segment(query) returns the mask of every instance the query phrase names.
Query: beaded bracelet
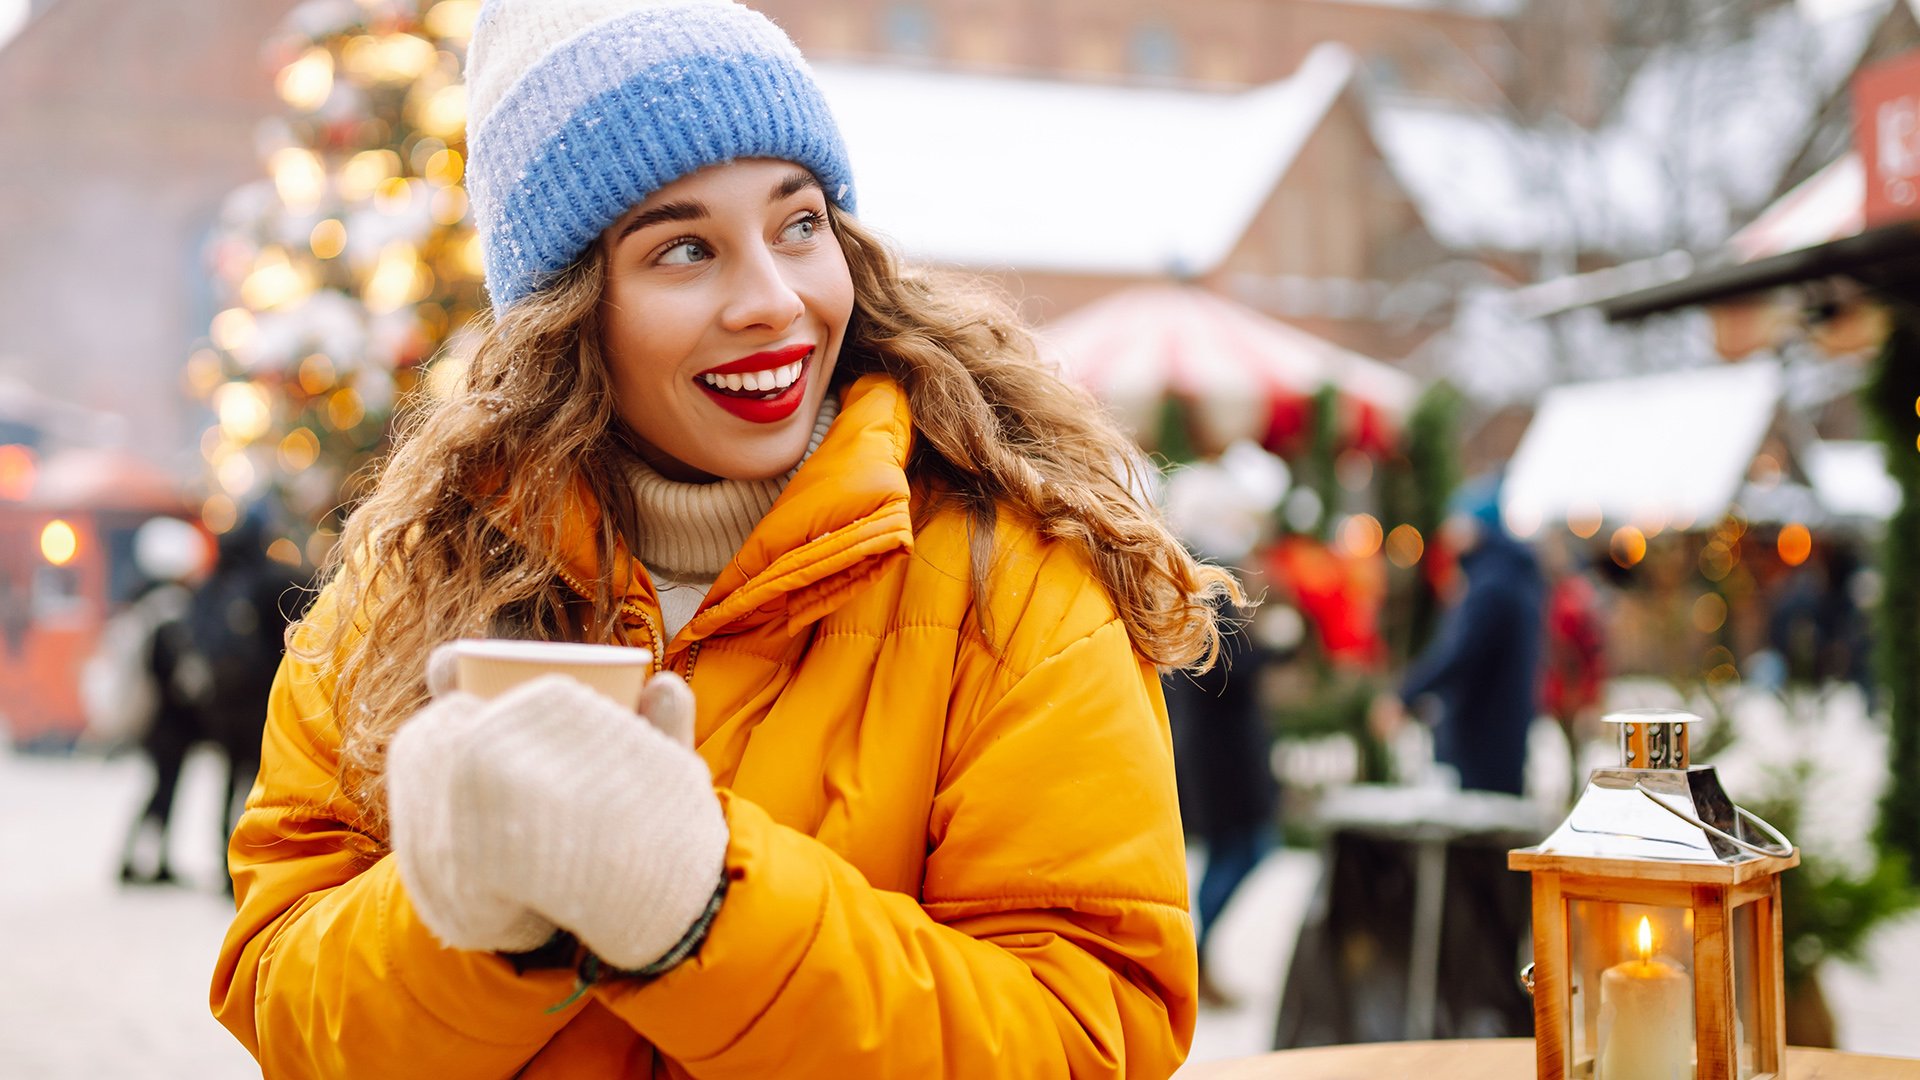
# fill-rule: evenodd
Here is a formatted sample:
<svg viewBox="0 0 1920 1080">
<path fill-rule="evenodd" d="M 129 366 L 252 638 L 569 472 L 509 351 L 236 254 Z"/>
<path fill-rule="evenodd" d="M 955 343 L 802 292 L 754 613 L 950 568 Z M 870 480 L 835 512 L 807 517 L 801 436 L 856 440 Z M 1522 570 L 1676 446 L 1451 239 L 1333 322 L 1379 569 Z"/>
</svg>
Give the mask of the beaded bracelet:
<svg viewBox="0 0 1920 1080">
<path fill-rule="evenodd" d="M 577 942 L 571 933 L 560 930 L 545 944 L 533 951 L 508 957 L 519 972 L 538 967 L 575 967 L 577 985 L 570 996 L 545 1010 L 549 1014 L 557 1013 L 573 1005 L 592 987 L 602 982 L 625 979 L 648 982 L 665 974 L 696 952 L 703 943 L 725 899 L 730 878 L 724 868 L 720 880 L 703 911 L 682 937 L 662 956 L 640 968 L 624 969 L 609 964 Z M 562 948 L 579 951 L 577 964 L 544 962 L 547 957 Z M 521 967 L 518 957 L 535 958 L 525 967 Z"/>
</svg>

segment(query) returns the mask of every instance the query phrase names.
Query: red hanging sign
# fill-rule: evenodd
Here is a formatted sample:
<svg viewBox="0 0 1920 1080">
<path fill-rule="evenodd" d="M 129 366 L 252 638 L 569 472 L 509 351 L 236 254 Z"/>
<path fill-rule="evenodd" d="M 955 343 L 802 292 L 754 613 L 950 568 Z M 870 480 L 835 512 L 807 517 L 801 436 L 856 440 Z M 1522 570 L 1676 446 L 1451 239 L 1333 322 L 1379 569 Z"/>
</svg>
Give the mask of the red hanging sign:
<svg viewBox="0 0 1920 1080">
<path fill-rule="evenodd" d="M 1894 221 L 1920 219 L 1920 49 L 1863 69 L 1855 78 L 1852 89 L 1855 118 L 1855 141 L 1866 170 L 1864 222 L 1868 228 Z"/>
</svg>

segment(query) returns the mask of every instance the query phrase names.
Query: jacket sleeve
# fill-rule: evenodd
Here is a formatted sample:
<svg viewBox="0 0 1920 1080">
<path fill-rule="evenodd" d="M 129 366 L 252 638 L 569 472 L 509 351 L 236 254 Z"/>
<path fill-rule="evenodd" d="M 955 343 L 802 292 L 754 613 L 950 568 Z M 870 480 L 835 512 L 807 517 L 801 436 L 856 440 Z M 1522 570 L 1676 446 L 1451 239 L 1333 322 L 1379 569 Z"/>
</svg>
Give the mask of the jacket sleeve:
<svg viewBox="0 0 1920 1080">
<path fill-rule="evenodd" d="M 989 658 L 964 659 L 956 678 L 954 711 L 928 826 L 929 853 L 921 897 L 874 888 L 851 865 L 817 840 L 774 822 L 757 806 L 723 791 L 732 834 L 727 860 L 731 889 L 700 952 L 666 976 L 644 987 L 611 982 L 596 990 L 604 1002 L 693 1076 L 1166 1077 L 1184 1058 L 1193 1030 L 1196 962 L 1169 740 L 1156 672 L 1137 657 L 1122 623 L 1109 620 L 1015 677 Z"/>
<path fill-rule="evenodd" d="M 575 1012 L 548 1015 L 545 1009 L 569 996 L 571 972 L 515 973 L 508 962 L 492 955 L 443 948 L 416 916 L 392 863 L 376 841 L 355 825 L 359 816 L 338 785 L 339 733 L 329 706 L 330 690 L 308 665 L 291 657 L 283 661 L 271 692 L 259 777 L 231 842 L 228 861 L 234 876 L 237 912 L 220 952 L 210 995 L 214 1015 L 257 1057 L 265 1077 L 512 1076 Z"/>
<path fill-rule="evenodd" d="M 1470 582 L 1458 605 L 1443 621 L 1440 633 L 1428 650 L 1414 663 L 1404 677 L 1400 693 L 1401 699 L 1409 702 L 1428 693 L 1443 693 L 1460 682 L 1474 678 L 1472 670 L 1490 641 L 1499 633 L 1497 604 L 1492 601 L 1487 587 Z"/>
</svg>

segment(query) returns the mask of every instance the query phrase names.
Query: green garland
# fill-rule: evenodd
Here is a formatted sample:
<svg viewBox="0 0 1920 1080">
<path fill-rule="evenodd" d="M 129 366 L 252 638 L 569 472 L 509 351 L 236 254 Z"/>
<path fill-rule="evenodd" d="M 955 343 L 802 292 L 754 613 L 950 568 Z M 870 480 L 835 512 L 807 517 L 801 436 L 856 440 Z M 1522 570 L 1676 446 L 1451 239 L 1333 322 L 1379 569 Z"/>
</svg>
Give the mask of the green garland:
<svg viewBox="0 0 1920 1080">
<path fill-rule="evenodd" d="M 1877 680 L 1890 705 L 1889 784 L 1882 802 L 1878 841 L 1884 850 L 1904 857 L 1910 875 L 1920 875 L 1920 662 L 1920 543 L 1920 308 L 1888 300 L 1892 326 L 1864 392 L 1866 407 L 1886 448 L 1887 467 L 1901 490 L 1901 504 L 1887 524 L 1882 550 L 1883 589 L 1875 627 Z"/>
</svg>

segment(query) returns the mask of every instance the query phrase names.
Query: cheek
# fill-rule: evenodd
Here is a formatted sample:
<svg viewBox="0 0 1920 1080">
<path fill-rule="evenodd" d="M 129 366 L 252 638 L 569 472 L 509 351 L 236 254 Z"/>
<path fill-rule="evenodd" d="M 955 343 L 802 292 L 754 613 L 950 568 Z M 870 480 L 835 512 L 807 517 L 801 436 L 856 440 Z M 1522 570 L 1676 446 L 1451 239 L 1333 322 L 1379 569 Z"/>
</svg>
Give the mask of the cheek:
<svg viewBox="0 0 1920 1080">
<path fill-rule="evenodd" d="M 674 323 L 672 306 L 648 302 L 651 298 L 632 290 L 610 289 L 602 314 L 601 332 L 603 353 L 615 393 L 622 396 L 640 393 L 669 379 L 677 372 L 682 347 L 679 341 L 681 328 Z"/>
<path fill-rule="evenodd" d="M 836 339 L 844 338 L 844 333 L 854 307 L 854 289 L 849 270 L 843 256 L 836 251 L 831 259 L 823 259 L 813 278 L 811 290 L 812 305 L 818 316 L 825 322 Z"/>
</svg>

